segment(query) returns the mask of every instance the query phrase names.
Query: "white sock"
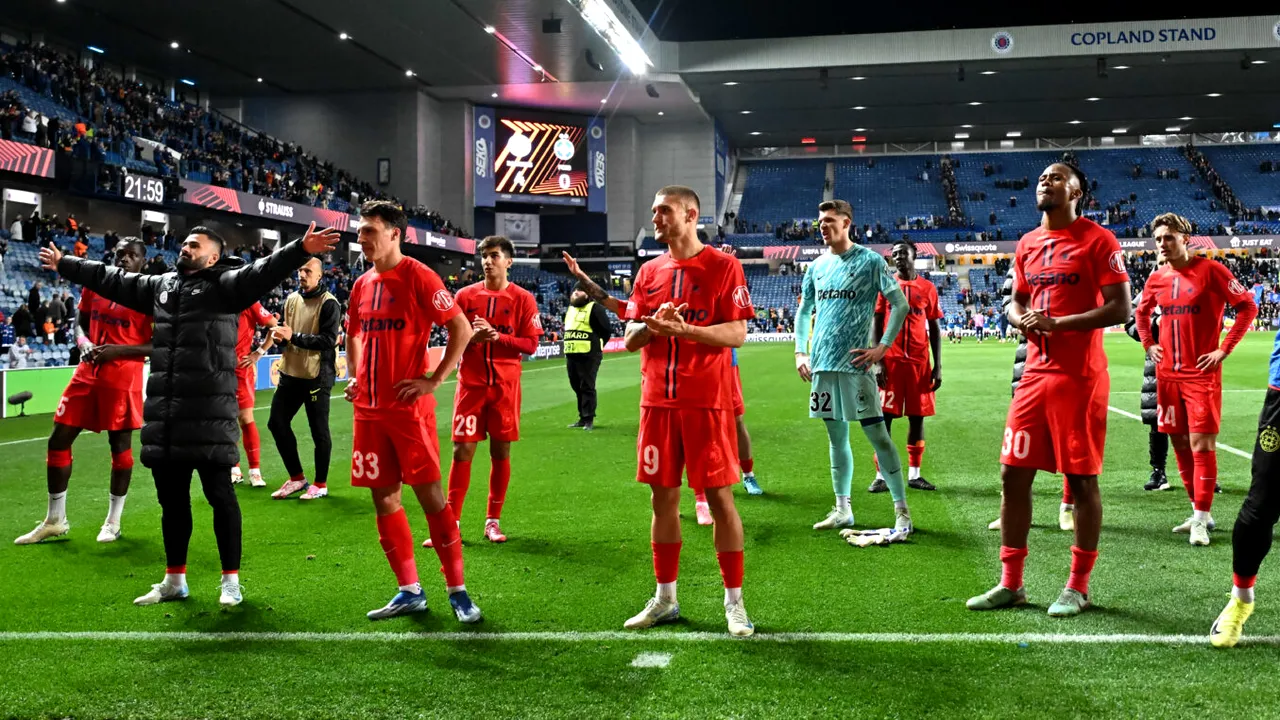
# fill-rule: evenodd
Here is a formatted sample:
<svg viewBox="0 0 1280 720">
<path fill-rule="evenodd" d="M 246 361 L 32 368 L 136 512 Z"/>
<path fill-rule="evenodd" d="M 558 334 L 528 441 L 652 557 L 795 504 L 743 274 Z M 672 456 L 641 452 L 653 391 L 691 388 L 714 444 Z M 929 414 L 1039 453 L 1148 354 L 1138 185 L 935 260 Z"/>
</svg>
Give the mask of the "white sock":
<svg viewBox="0 0 1280 720">
<path fill-rule="evenodd" d="M 1060 511 L 1065 512 L 1074 511 L 1074 504 L 1060 503 Z"/>
<path fill-rule="evenodd" d="M 50 493 L 48 497 L 48 507 L 46 520 L 53 522 L 65 520 L 67 515 L 65 513 L 67 490 L 60 493 Z"/>
<path fill-rule="evenodd" d="M 754 478 L 754 471 L 750 471 L 752 472 L 744 472 L 743 475 L 746 478 Z"/>
<path fill-rule="evenodd" d="M 878 469 L 876 475 L 876 480 L 879 481 L 883 482 L 885 479 L 882 473 Z"/>
<path fill-rule="evenodd" d="M 1244 588 L 1233 586 L 1232 591 L 1232 597 L 1238 599 L 1243 602 L 1250 603 L 1254 602 L 1254 587 Z"/>
<path fill-rule="evenodd" d="M 238 572 L 222 573 L 222 582 L 224 585 L 239 586 L 239 576 Z"/>
<path fill-rule="evenodd" d="M 408 585 L 401 585 L 397 588 L 401 591 L 416 594 L 422 594 L 422 588 L 420 583 L 416 582 Z"/>
<path fill-rule="evenodd" d="M 1210 519 L 1210 512 L 1208 511 L 1193 510 L 1193 520 L 1198 521 L 1202 521 L 1207 523 Z"/>
<path fill-rule="evenodd" d="M 742 587 L 736 588 L 725 588 L 725 598 L 724 603 L 726 607 L 732 604 L 737 604 L 742 603 Z"/>
<path fill-rule="evenodd" d="M 121 516 L 127 495 L 121 495 L 109 494 L 109 511 L 106 520 L 107 523 L 119 524 L 121 520 Z"/>
<path fill-rule="evenodd" d="M 676 590 L 677 583 L 673 581 L 669 583 L 658 583 L 656 594 L 657 599 L 668 602 L 675 602 L 677 597 Z"/>
<path fill-rule="evenodd" d="M 186 573 L 166 573 L 164 580 L 164 583 L 172 587 L 177 588 L 186 586 Z"/>
<path fill-rule="evenodd" d="M 836 495 L 836 505 L 837 509 L 842 510 L 850 510 L 850 500 L 849 496 L 844 496 Z"/>
<path fill-rule="evenodd" d="M 465 585 L 460 585 L 458 586 L 447 586 L 446 590 L 448 595 L 451 595 L 458 592 L 465 592 L 466 590 Z"/>
<path fill-rule="evenodd" d="M 908 480 L 918 480 L 921 476 L 921 467 L 909 467 Z"/>
<path fill-rule="evenodd" d="M 895 510 L 908 510 L 908 505 L 905 499 L 901 500 L 894 501 L 894 506 Z"/>
</svg>

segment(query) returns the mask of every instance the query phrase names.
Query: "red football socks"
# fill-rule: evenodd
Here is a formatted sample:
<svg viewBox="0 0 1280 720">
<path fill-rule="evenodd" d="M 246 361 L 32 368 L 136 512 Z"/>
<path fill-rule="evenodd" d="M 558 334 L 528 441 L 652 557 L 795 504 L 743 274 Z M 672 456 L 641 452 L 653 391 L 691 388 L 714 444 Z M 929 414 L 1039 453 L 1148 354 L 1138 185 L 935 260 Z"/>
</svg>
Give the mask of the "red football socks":
<svg viewBox="0 0 1280 720">
<path fill-rule="evenodd" d="M 1247 577 L 1244 577 L 1237 574 L 1233 573 L 1233 586 L 1239 588 L 1246 589 L 1254 587 L 1256 582 L 1256 575 Z"/>
<path fill-rule="evenodd" d="M 454 461 L 450 468 L 448 486 L 447 501 L 455 520 L 460 519 L 464 501 L 470 485 L 471 461 Z"/>
<path fill-rule="evenodd" d="M 717 552 L 716 554 L 725 588 L 730 590 L 741 588 L 743 583 L 744 569 L 744 551 Z"/>
<path fill-rule="evenodd" d="M 376 517 L 380 542 L 399 585 L 404 586 L 412 585 L 418 582 L 418 574 L 414 557 L 412 533 L 404 509 L 400 508 L 394 513 Z"/>
<path fill-rule="evenodd" d="M 1010 590 L 1017 590 L 1023 587 L 1023 576 L 1026 557 L 1028 552 L 1027 548 L 1015 548 L 1002 546 L 1000 552 L 1000 559 L 1002 563 L 1002 573 L 1000 585 Z"/>
<path fill-rule="evenodd" d="M 259 469 L 260 465 L 260 439 L 256 423 L 241 424 L 242 438 L 248 459 L 250 469 Z"/>
<path fill-rule="evenodd" d="M 441 562 L 441 571 L 444 576 L 448 588 L 465 586 L 463 563 L 459 530 L 455 516 L 448 505 L 439 512 L 426 514 L 433 547 Z"/>
<path fill-rule="evenodd" d="M 1072 555 L 1071 570 L 1067 584 L 1067 588 L 1075 590 L 1086 596 L 1088 596 L 1090 575 L 1097 559 L 1098 551 L 1086 551 L 1072 545 L 1071 551 Z"/>
<path fill-rule="evenodd" d="M 511 464 L 510 459 L 498 459 L 494 458 L 492 463 L 490 476 L 487 519 L 500 519 L 503 506 L 507 493 L 511 476 Z"/>
<path fill-rule="evenodd" d="M 706 503 L 708 502 L 705 491 L 704 489 L 695 489 L 695 501 L 698 503 Z"/>
<path fill-rule="evenodd" d="M 922 440 L 912 444 L 908 444 L 907 448 L 908 452 L 909 467 L 918 468 L 922 467 L 922 460 L 925 449 L 925 442 Z"/>
<path fill-rule="evenodd" d="M 741 469 L 744 474 L 749 474 L 753 473 L 754 463 L 754 459 L 750 457 L 740 460 Z"/>
<path fill-rule="evenodd" d="M 1196 494 L 1195 491 L 1195 459 L 1194 454 L 1189 447 L 1184 449 L 1180 449 L 1174 448 L 1178 470 L 1189 499 L 1194 503 Z"/>
<path fill-rule="evenodd" d="M 670 543 L 664 543 L 652 542 L 653 561 L 656 579 L 658 584 L 667 584 L 676 582 L 678 578 L 680 553 L 682 542 Z"/>
<path fill-rule="evenodd" d="M 1062 486 L 1062 504 L 1074 505 L 1074 499 L 1068 480 L 1064 474 Z"/>
<path fill-rule="evenodd" d="M 1194 474 L 1194 488 L 1193 505 L 1195 510 L 1209 512 L 1212 506 L 1217 480 L 1217 464 L 1216 451 L 1193 452 Z"/>
</svg>

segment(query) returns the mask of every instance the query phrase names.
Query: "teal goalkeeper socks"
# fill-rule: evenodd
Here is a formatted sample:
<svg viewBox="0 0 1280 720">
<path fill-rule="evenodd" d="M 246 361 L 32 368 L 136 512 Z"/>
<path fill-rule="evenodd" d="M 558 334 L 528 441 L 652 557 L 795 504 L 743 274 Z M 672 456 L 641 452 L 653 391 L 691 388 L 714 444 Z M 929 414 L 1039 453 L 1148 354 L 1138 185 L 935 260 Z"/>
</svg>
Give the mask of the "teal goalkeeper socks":
<svg viewBox="0 0 1280 720">
<path fill-rule="evenodd" d="M 834 495 L 848 497 L 851 493 L 853 470 L 853 458 L 849 441 L 849 430 L 848 423 L 843 421 L 825 420 L 824 422 L 829 436 L 831 472 Z M 899 467 L 899 485 L 901 485 L 900 472 Z"/>
<path fill-rule="evenodd" d="M 896 502 L 904 501 L 906 496 L 900 456 L 884 423 L 880 422 L 862 427 L 864 432 L 876 455 L 882 474 L 889 489 L 892 499 Z"/>
</svg>

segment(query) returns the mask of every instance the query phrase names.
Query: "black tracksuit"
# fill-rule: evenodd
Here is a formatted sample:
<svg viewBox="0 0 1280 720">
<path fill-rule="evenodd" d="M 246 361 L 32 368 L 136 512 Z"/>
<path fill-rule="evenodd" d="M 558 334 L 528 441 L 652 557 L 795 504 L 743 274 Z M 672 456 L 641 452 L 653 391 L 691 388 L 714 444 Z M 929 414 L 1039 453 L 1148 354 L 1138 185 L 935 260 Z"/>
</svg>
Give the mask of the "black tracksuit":
<svg viewBox="0 0 1280 720">
<path fill-rule="evenodd" d="M 597 407 L 596 379 L 603 355 L 603 346 L 612 336 L 612 327 L 605 309 L 600 303 L 594 303 L 589 320 L 591 328 L 591 351 L 587 353 L 566 354 L 566 366 L 571 387 L 577 398 L 579 421 L 583 423 L 593 423 Z"/>
</svg>

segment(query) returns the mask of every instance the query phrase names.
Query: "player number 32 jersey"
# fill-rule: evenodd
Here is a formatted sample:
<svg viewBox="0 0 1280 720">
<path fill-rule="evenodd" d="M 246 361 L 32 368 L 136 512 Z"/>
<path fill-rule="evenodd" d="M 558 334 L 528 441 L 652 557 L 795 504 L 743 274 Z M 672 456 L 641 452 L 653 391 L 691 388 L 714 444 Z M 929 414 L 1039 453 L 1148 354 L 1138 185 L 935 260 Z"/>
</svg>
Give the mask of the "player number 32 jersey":
<svg viewBox="0 0 1280 720">
<path fill-rule="evenodd" d="M 863 374 L 867 371 L 854 366 L 850 353 L 853 349 L 870 347 L 872 324 L 879 296 L 890 298 L 901 294 L 898 283 L 882 256 L 860 245 L 854 245 L 843 254 L 826 253 L 812 263 L 803 280 L 801 305 L 797 314 L 796 352 L 810 354 L 810 367 L 815 372 L 839 372 Z M 811 343 L 808 323 L 810 314 L 814 314 Z M 897 338 L 886 338 L 891 344 Z"/>
</svg>

